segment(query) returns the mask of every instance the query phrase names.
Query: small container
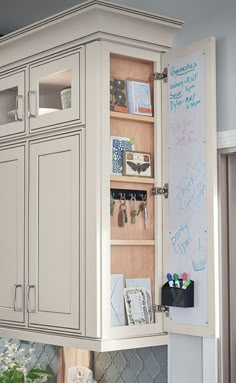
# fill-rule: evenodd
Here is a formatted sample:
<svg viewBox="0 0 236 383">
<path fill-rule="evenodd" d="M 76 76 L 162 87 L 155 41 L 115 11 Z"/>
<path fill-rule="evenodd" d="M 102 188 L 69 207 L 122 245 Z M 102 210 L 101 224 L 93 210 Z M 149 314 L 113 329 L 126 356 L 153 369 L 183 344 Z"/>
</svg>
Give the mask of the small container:
<svg viewBox="0 0 236 383">
<path fill-rule="evenodd" d="M 72 108 L 71 107 L 71 88 L 66 88 L 61 91 L 61 97 L 62 109 Z"/>
<path fill-rule="evenodd" d="M 169 286 L 169 282 L 165 283 L 162 288 L 162 305 L 167 306 L 177 307 L 181 307 L 185 308 L 194 307 L 194 281 L 190 280 L 192 281 L 186 289 L 175 287 L 171 287 Z M 180 286 L 184 285 L 183 284 L 183 280 L 181 278 L 180 281 Z"/>
</svg>

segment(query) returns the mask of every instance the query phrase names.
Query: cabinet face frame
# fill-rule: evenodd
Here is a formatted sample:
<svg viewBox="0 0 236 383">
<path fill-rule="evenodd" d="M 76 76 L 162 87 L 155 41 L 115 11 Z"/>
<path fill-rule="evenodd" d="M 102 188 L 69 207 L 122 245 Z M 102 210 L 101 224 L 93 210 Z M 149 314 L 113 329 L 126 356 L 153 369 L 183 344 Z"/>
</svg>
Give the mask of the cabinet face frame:
<svg viewBox="0 0 236 383">
<path fill-rule="evenodd" d="M 43 328 L 57 333 L 64 332 L 69 332 L 84 333 L 85 320 L 84 309 L 84 280 L 83 278 L 85 266 L 84 223 L 85 216 L 84 205 L 84 147 L 84 131 L 73 132 L 75 133 L 52 136 L 30 141 L 30 156 L 29 154 L 30 177 L 31 181 L 29 193 L 29 268 L 28 295 L 27 299 L 29 318 L 29 328 Z M 39 185 L 35 185 L 35 181 L 39 179 L 39 175 L 36 171 L 37 164 L 39 160 L 39 156 L 62 155 L 68 154 L 72 157 L 69 162 L 73 168 L 73 174 L 68 174 L 73 189 L 70 194 L 71 202 L 75 208 L 75 213 L 72 218 L 72 206 L 70 206 L 70 223 L 73 224 L 73 233 L 69 234 L 72 262 L 69 266 L 69 273 L 71 273 L 71 277 L 67 284 L 71 300 L 70 305 L 71 312 L 65 313 L 61 312 L 37 311 L 39 301 L 38 268 L 37 264 L 38 256 L 38 233 L 37 224 L 39 217 L 33 202 L 39 202 Z M 75 196 L 77 188 L 80 192 L 79 196 Z M 50 269 L 47 278 L 50 279 Z M 45 302 L 45 297 L 42 296 Z M 36 312 L 30 312 L 31 310 Z"/>
<path fill-rule="evenodd" d="M 9 292 L 3 289 L 3 294 L 11 297 L 10 301 L 10 305 L 5 307 L 1 304 L 0 312 L 1 322 L 12 322 L 12 325 L 17 324 L 24 324 L 25 318 L 25 255 L 26 249 L 25 230 L 26 224 L 25 219 L 26 215 L 25 210 L 25 202 L 26 194 L 25 190 L 26 186 L 25 157 L 25 144 L 20 144 L 18 145 L 13 145 L 0 148 L 0 165 L 7 166 L 11 166 L 12 174 L 16 176 L 15 181 L 16 190 L 15 201 L 16 205 L 15 214 L 15 225 L 12 221 L 12 230 L 15 226 L 16 232 L 16 236 L 15 240 L 16 244 L 15 253 L 15 270 L 9 268 L 7 275 L 8 280 L 12 280 L 12 287 Z M 14 243 L 11 233 L 7 232 L 3 236 L 10 243 L 6 246 L 11 248 Z M 7 223 L 9 216 L 7 211 L 1 215 L 6 221 L 4 227 L 6 228 L 10 225 Z M 10 198 L 15 189 L 12 184 L 11 190 L 8 194 Z M 4 188 L 2 184 L 2 192 Z"/>
<path fill-rule="evenodd" d="M 17 87 L 18 91 L 17 94 L 17 99 L 15 100 L 14 107 L 11 111 L 14 115 L 15 121 L 0 125 L 0 138 L 10 138 L 21 133 L 24 133 L 26 129 L 26 123 L 25 125 L 26 117 L 25 108 L 26 102 L 25 102 L 26 74 L 25 70 L 21 70 L 21 71 L 9 74 L 0 78 L 0 92 L 5 91 L 9 89 Z M 15 114 L 16 105 L 18 105 L 18 112 L 19 113 Z"/>
<path fill-rule="evenodd" d="M 159 334 L 163 332 L 162 314 L 156 314 L 156 323 L 140 326 L 129 326 L 111 327 L 110 288 L 111 262 L 110 237 L 110 96 L 109 92 L 110 84 L 110 55 L 115 55 L 124 56 L 124 59 L 130 58 L 139 61 L 147 61 L 153 63 L 153 70 L 159 72 L 161 68 L 161 54 L 154 52 L 146 51 L 142 49 L 128 47 L 117 44 L 101 42 L 102 72 L 101 92 L 104 95 L 101 102 L 102 116 L 102 122 L 101 129 L 103 140 L 103 147 L 101 163 L 102 173 L 101 177 L 103 181 L 101 192 L 102 198 L 101 202 L 102 220 L 102 227 L 107 227 L 109 230 L 101 232 L 102 242 L 102 319 L 102 333 L 104 338 L 114 338 L 131 337 L 154 334 Z M 155 232 L 154 236 L 155 244 L 155 300 L 154 304 L 160 304 L 160 288 L 162 284 L 162 228 L 161 224 L 162 216 L 162 199 L 157 199 L 153 196 L 148 197 L 154 199 L 155 221 Z M 161 104 L 157 100 L 161 100 L 161 82 L 154 82 L 154 101 L 153 105 L 154 113 L 154 122 L 153 126 L 154 132 L 154 154 L 155 152 L 154 164 L 155 172 L 154 176 L 155 180 L 154 183 L 161 183 L 162 174 L 161 171 Z"/>
<path fill-rule="evenodd" d="M 76 122 L 76 124 L 85 124 L 85 115 L 84 110 L 85 106 L 84 95 L 85 94 L 84 67 L 85 56 L 84 51 L 84 46 L 69 53 L 62 53 L 59 57 L 58 54 L 36 62 L 30 65 L 29 76 L 29 88 L 28 99 L 30 134 L 39 131 L 39 130 L 54 129 L 59 125 L 67 123 Z M 67 70 L 71 70 L 71 107 L 48 113 L 42 115 L 38 115 L 39 105 L 39 83 L 40 79 Z"/>
</svg>

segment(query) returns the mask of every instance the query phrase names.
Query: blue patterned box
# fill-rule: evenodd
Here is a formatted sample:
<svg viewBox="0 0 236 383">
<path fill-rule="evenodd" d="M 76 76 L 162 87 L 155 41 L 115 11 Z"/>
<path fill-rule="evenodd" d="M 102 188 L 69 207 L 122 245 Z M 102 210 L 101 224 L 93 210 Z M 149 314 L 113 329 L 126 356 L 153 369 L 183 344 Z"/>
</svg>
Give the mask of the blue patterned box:
<svg viewBox="0 0 236 383">
<path fill-rule="evenodd" d="M 127 150 L 130 151 L 134 150 L 134 140 L 133 138 L 125 137 L 111 136 L 111 156 L 112 160 L 111 167 L 111 175 L 122 175 L 123 167 L 123 151 Z"/>
</svg>

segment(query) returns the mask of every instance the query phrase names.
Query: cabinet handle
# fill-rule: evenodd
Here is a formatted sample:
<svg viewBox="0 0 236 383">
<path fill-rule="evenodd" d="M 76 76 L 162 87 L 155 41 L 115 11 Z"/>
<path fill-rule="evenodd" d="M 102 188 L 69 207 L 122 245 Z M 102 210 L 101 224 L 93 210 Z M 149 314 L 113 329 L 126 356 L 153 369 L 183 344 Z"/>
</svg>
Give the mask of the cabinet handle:
<svg viewBox="0 0 236 383">
<path fill-rule="evenodd" d="M 27 288 L 27 311 L 30 313 L 34 313 L 37 311 L 34 309 L 32 310 L 30 306 L 30 290 L 33 289 L 34 289 L 35 292 L 35 285 L 28 285 Z"/>
<path fill-rule="evenodd" d="M 23 106 L 23 97 L 22 95 L 18 95 L 16 96 L 15 111 L 15 121 L 22 121 L 23 119 L 23 114 L 21 119 L 19 116 L 18 110 L 19 104 L 19 99 L 21 99 L 22 100 L 22 104 Z"/>
<path fill-rule="evenodd" d="M 28 115 L 29 117 L 33 117 L 36 118 L 37 116 L 37 92 L 35 91 L 29 91 L 28 94 L 28 106 L 29 110 Z M 35 97 L 34 110 L 35 113 L 32 112 L 31 97 L 33 96 Z"/>
<path fill-rule="evenodd" d="M 16 303 L 17 299 L 16 294 L 17 294 L 17 290 L 18 288 L 22 288 L 22 285 L 20 284 L 15 284 L 14 287 L 14 311 L 22 311 L 22 307 L 18 308 L 17 307 L 17 301 Z"/>
</svg>

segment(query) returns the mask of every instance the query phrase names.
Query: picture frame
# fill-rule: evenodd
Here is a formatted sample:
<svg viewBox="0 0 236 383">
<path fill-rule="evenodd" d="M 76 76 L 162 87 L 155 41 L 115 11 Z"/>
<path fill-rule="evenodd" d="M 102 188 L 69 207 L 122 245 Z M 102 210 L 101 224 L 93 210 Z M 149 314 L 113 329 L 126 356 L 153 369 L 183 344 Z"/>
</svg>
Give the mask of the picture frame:
<svg viewBox="0 0 236 383">
<path fill-rule="evenodd" d="M 127 317 L 128 325 L 137 325 L 148 324 L 150 323 L 149 306 L 148 298 L 146 289 L 141 287 L 132 287 L 130 288 L 124 288 L 124 293 L 125 305 Z"/>
<path fill-rule="evenodd" d="M 152 171 L 151 154 L 146 152 L 132 151 L 125 150 L 123 153 L 123 176 L 149 177 L 148 178 L 152 177 Z"/>
<path fill-rule="evenodd" d="M 134 288 L 141 287 L 141 288 L 146 290 L 146 299 L 148 307 L 148 311 L 150 322 L 151 323 L 153 323 L 154 318 L 153 317 L 153 313 L 151 309 L 152 305 L 152 299 L 151 282 L 150 278 L 129 278 L 125 280 L 126 286 L 126 288 Z"/>
</svg>

